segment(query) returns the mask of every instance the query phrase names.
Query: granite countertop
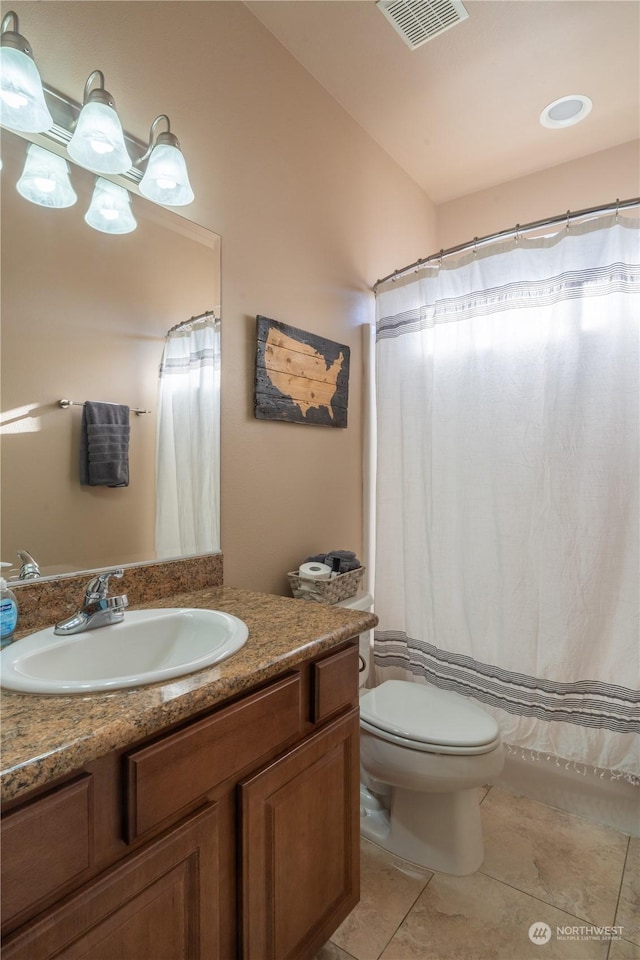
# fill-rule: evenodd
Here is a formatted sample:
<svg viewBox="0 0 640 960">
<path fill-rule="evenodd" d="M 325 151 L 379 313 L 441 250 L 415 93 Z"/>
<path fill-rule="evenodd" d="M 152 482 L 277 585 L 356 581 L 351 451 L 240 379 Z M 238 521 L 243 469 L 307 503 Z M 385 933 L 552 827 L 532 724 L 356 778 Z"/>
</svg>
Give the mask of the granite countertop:
<svg viewBox="0 0 640 960">
<path fill-rule="evenodd" d="M 170 682 L 112 692 L 69 696 L 44 696 L 2 691 L 0 710 L 2 729 L 2 800 L 8 801 L 80 768 L 112 750 L 128 746 L 278 676 L 300 662 L 374 626 L 378 619 L 370 613 L 226 587 L 213 587 L 154 600 L 136 607 L 196 607 L 223 610 L 246 621 L 250 635 L 244 647 L 229 660 Z"/>
</svg>

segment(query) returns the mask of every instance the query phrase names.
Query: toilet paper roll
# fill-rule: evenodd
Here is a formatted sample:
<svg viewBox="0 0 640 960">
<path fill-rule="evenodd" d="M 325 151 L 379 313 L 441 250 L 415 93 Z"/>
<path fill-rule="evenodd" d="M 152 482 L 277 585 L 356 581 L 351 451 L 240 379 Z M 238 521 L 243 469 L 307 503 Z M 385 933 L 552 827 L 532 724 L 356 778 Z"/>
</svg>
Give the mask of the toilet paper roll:
<svg viewBox="0 0 640 960">
<path fill-rule="evenodd" d="M 301 565 L 298 572 L 299 576 L 303 579 L 318 580 L 330 580 L 332 572 L 331 567 L 325 564 L 316 562 L 308 562 Z"/>
</svg>

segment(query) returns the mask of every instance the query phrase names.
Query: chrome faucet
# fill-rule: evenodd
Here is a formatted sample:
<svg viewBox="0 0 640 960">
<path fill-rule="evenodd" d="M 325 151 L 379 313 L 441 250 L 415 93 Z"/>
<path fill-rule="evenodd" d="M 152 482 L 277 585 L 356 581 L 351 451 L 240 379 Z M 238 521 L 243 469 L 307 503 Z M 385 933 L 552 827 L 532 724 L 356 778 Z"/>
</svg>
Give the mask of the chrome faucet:
<svg viewBox="0 0 640 960">
<path fill-rule="evenodd" d="M 53 632 L 57 635 L 71 635 L 100 627 L 117 623 L 122 621 L 124 617 L 124 611 L 128 604 L 127 594 L 113 597 L 108 596 L 109 577 L 121 578 L 124 574 L 122 568 L 101 573 L 91 579 L 87 585 L 83 607 L 70 617 L 56 625 Z"/>
<path fill-rule="evenodd" d="M 39 566 L 32 556 L 26 551 L 18 549 L 17 554 L 21 562 L 21 566 L 18 578 L 20 580 L 26 580 L 38 578 L 41 576 Z"/>
</svg>

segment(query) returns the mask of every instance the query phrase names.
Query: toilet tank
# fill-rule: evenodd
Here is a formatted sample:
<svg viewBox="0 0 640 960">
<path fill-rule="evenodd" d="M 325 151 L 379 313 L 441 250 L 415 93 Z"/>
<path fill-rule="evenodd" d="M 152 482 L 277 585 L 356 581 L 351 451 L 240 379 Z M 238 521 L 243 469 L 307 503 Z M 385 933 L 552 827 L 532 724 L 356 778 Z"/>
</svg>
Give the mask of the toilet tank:
<svg viewBox="0 0 640 960">
<path fill-rule="evenodd" d="M 360 663 L 359 684 L 360 689 L 366 687 L 369 679 L 373 646 L 373 630 L 369 630 L 359 636 Z M 338 603 L 336 605 L 344 608 L 360 610 L 370 612 L 373 610 L 373 596 L 365 591 L 361 591 L 352 597 Z"/>
</svg>

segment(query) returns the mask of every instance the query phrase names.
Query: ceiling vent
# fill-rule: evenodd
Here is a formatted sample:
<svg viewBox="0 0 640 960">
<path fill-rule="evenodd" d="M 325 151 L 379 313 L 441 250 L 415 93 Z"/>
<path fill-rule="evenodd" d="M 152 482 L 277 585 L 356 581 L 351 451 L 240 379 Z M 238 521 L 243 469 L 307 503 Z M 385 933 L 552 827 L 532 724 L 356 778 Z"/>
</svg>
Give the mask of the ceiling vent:
<svg viewBox="0 0 640 960">
<path fill-rule="evenodd" d="M 460 0 L 378 0 L 377 6 L 410 48 L 415 49 L 466 19 L 468 14 Z"/>
</svg>

